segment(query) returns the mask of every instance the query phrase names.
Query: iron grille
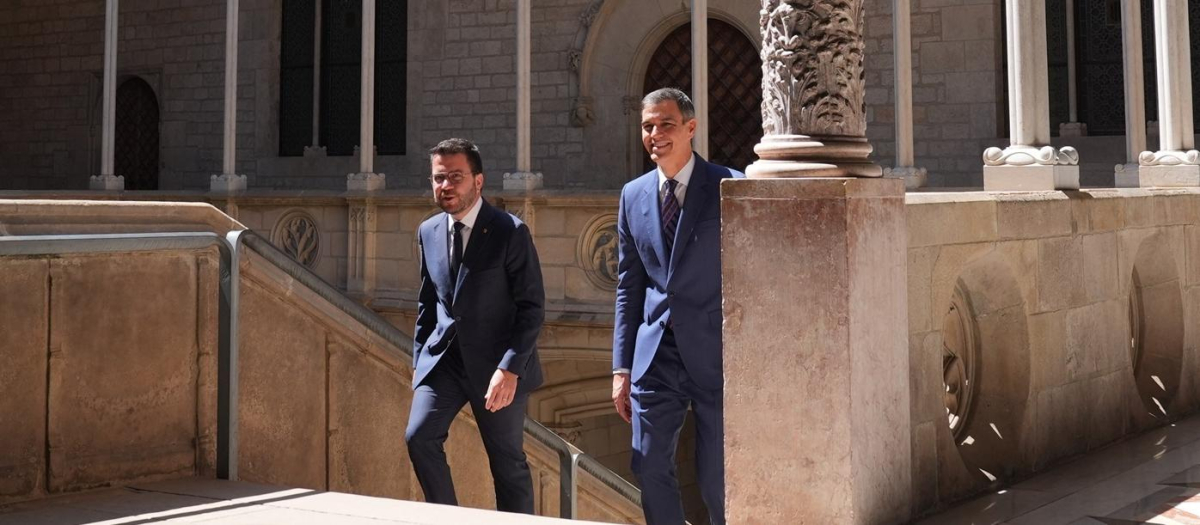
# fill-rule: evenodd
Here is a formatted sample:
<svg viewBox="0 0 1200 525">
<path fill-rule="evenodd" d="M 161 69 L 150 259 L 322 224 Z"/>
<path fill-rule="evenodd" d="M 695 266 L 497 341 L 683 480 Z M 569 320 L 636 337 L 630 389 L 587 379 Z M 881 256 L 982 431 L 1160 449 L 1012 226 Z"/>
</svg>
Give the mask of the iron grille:
<svg viewBox="0 0 1200 525">
<path fill-rule="evenodd" d="M 709 65 L 709 112 L 708 116 L 710 161 L 741 170 L 756 159 L 753 148 L 762 137 L 761 92 L 762 70 L 758 52 L 751 41 L 738 29 L 721 20 L 708 19 Z M 664 87 L 676 87 L 686 92 L 691 92 L 691 27 L 689 23 L 681 26 L 669 34 L 654 53 L 647 68 L 644 84 L 645 93 Z M 645 172 L 655 168 L 648 155 L 643 155 Z"/>
<path fill-rule="evenodd" d="M 157 190 L 159 174 L 159 110 L 157 100 L 152 88 L 144 80 L 135 77 L 123 82 L 117 90 L 114 153 L 115 174 L 125 177 L 125 188 L 129 190 Z"/>
</svg>

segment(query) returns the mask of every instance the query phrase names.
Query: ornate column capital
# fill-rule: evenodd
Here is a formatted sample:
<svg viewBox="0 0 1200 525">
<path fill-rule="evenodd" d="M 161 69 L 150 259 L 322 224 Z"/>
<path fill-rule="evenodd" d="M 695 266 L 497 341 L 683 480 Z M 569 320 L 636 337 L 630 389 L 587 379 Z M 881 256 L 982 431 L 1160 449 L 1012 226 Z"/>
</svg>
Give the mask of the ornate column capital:
<svg viewBox="0 0 1200 525">
<path fill-rule="evenodd" d="M 761 159 L 747 168 L 747 176 L 760 178 L 783 177 L 879 177 L 882 173 L 880 167 L 866 160 L 872 149 L 865 136 L 866 128 L 863 23 L 863 0 L 763 0 L 760 21 L 763 43 L 761 54 L 763 65 L 763 139 L 754 149 Z"/>
</svg>

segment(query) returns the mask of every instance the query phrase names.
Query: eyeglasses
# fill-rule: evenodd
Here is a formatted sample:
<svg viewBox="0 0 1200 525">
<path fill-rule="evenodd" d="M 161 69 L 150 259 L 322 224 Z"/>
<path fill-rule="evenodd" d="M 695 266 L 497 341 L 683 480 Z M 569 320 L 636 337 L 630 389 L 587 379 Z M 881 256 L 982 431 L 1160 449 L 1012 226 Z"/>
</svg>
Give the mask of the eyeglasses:
<svg viewBox="0 0 1200 525">
<path fill-rule="evenodd" d="M 438 173 L 431 175 L 430 180 L 435 186 L 443 185 L 446 181 L 450 182 L 452 186 L 457 186 L 466 178 L 467 174 L 463 172 L 452 172 L 450 173 Z"/>
</svg>

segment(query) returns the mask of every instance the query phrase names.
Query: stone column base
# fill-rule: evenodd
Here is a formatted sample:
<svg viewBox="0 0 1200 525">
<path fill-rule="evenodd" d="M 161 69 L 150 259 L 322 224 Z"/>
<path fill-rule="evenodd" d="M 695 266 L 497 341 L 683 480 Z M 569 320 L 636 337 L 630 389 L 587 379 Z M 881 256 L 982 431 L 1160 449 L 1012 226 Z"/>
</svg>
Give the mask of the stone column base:
<svg viewBox="0 0 1200 525">
<path fill-rule="evenodd" d="M 508 191 L 531 191 L 541 189 L 544 184 L 544 178 L 542 173 L 538 172 L 506 172 L 503 176 L 503 190 Z"/>
<path fill-rule="evenodd" d="M 1156 187 L 1193 187 L 1200 186 L 1200 165 L 1150 166 L 1126 165 L 1118 165 L 1115 181 L 1116 187 L 1139 187 L 1143 188 Z M 1126 167 L 1124 171 L 1119 168 Z"/>
<path fill-rule="evenodd" d="M 905 183 L 905 189 L 910 191 L 918 189 L 927 185 L 928 174 L 926 168 L 921 168 L 908 166 L 898 167 L 884 168 L 884 177 L 902 179 Z"/>
<path fill-rule="evenodd" d="M 379 191 L 385 189 L 386 185 L 386 176 L 382 173 L 353 173 L 347 175 L 347 191 Z"/>
<path fill-rule="evenodd" d="M 1060 124 L 1059 133 L 1061 137 L 1078 137 L 1087 136 L 1087 128 L 1086 123 L 1076 122 L 1064 122 Z"/>
<path fill-rule="evenodd" d="M 721 181 L 726 513 L 728 524 L 793 523 L 879 524 L 907 522 L 911 517 L 911 439 L 906 260 L 907 241 L 903 183 L 897 179 L 744 179 Z"/>
<path fill-rule="evenodd" d="M 91 176 L 89 182 L 89 189 L 93 190 L 112 191 L 122 191 L 125 189 L 124 176 L 107 175 Z"/>
<path fill-rule="evenodd" d="M 247 179 L 246 175 L 226 174 L 220 175 L 212 175 L 210 178 L 210 191 L 215 192 L 228 192 L 245 191 L 247 188 Z"/>
<path fill-rule="evenodd" d="M 984 191 L 1035 191 L 1074 190 L 1080 189 L 1078 165 L 1035 165 L 1022 166 L 984 166 Z"/>
</svg>

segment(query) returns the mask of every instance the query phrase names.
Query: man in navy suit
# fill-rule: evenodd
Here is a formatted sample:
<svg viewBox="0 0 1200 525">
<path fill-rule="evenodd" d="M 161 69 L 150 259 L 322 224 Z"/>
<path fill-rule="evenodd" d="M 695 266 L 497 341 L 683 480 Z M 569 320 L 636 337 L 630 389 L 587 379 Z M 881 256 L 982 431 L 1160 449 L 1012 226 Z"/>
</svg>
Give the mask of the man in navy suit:
<svg viewBox="0 0 1200 525">
<path fill-rule="evenodd" d="M 633 425 L 633 471 L 641 483 L 643 508 L 648 525 L 678 525 L 685 522 L 675 470 L 676 445 L 690 405 L 696 422 L 696 464 L 700 489 L 712 524 L 724 524 L 722 325 L 719 184 L 721 179 L 742 176 L 740 172 L 709 163 L 692 151 L 691 142 L 697 125 L 691 100 L 679 89 L 665 88 L 649 93 L 642 101 L 642 140 L 657 168 L 624 185 L 618 214 L 619 254 L 613 358 L 613 401 L 620 416 Z"/>
<path fill-rule="evenodd" d="M 444 212 L 429 219 L 419 227 L 421 282 L 413 347 L 414 367 L 414 394 L 405 443 L 427 502 L 456 505 L 457 501 L 443 446 L 454 417 L 469 402 L 489 459 L 499 511 L 534 513 L 531 473 L 523 449 L 523 425 L 529 394 L 544 381 L 535 343 L 544 319 L 544 292 L 540 265 L 529 229 L 516 217 L 492 207 L 481 195 L 484 178 L 479 148 L 466 139 L 446 139 L 431 150 L 433 197 Z"/>
</svg>

